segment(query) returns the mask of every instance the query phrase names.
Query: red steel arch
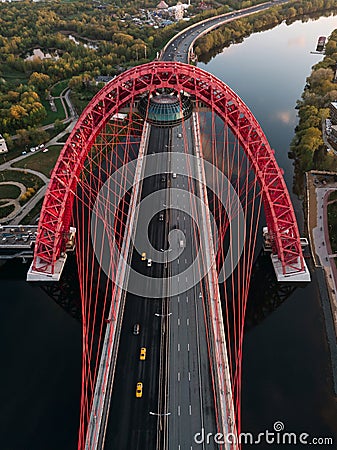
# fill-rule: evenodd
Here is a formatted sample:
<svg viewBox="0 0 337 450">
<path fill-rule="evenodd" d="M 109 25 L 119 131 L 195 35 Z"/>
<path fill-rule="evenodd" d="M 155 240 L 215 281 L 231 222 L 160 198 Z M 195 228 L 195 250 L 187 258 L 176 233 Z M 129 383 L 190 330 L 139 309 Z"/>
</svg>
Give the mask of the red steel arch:
<svg viewBox="0 0 337 450">
<path fill-rule="evenodd" d="M 65 145 L 54 168 L 42 208 L 35 248 L 33 266 L 33 271 L 53 273 L 55 264 L 65 246 L 65 237 L 68 233 L 71 219 L 73 202 L 78 178 L 83 168 L 86 157 L 97 136 L 110 117 L 115 114 L 123 107 L 133 101 L 134 97 L 159 88 L 171 88 L 191 94 L 199 102 L 210 107 L 229 126 L 240 142 L 256 173 L 263 193 L 263 199 L 268 229 L 272 239 L 273 249 L 281 262 L 284 273 L 304 271 L 304 264 L 296 218 L 282 172 L 278 166 L 271 148 L 259 124 L 251 112 L 238 95 L 219 79 L 197 67 L 176 62 L 155 61 L 147 64 L 135 67 L 118 76 L 97 93 L 83 112 Z"/>
</svg>

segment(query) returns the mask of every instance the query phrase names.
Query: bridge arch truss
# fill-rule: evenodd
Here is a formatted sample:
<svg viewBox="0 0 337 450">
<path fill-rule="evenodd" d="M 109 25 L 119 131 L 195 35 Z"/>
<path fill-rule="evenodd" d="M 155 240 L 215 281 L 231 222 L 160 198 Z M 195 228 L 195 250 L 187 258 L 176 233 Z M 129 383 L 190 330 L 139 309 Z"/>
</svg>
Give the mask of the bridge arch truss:
<svg viewBox="0 0 337 450">
<path fill-rule="evenodd" d="M 282 267 L 283 274 L 301 272 L 305 269 L 296 219 L 282 171 L 279 167 L 265 135 L 256 119 L 238 95 L 219 79 L 197 67 L 176 62 L 167 62 L 157 61 L 130 69 L 117 77 L 97 93 L 83 112 L 66 143 L 59 157 L 52 174 L 41 212 L 32 268 L 34 272 L 53 274 L 57 260 L 65 249 L 65 244 L 71 221 L 73 205 L 77 183 L 84 166 L 86 158 L 96 138 L 109 119 L 123 108 L 134 104 L 136 98 L 146 93 L 162 88 L 174 89 L 192 96 L 196 102 L 209 108 L 227 124 L 242 146 L 256 175 L 261 189 L 269 234 L 271 238 L 273 253 L 277 255 Z"/>
</svg>

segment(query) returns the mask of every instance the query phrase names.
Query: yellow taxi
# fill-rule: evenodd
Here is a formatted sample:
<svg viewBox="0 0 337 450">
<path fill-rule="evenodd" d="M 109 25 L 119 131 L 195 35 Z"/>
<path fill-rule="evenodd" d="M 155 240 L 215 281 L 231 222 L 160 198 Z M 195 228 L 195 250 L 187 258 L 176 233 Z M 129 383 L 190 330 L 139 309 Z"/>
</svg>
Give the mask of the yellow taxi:
<svg viewBox="0 0 337 450">
<path fill-rule="evenodd" d="M 146 252 L 143 252 L 141 255 L 141 260 L 144 261 L 146 260 Z"/>
<path fill-rule="evenodd" d="M 145 360 L 146 358 L 146 348 L 144 347 L 143 346 L 140 350 L 140 360 Z"/>
<path fill-rule="evenodd" d="M 136 396 L 137 398 L 141 398 L 142 396 L 142 392 L 143 386 L 142 382 L 138 382 L 136 386 Z"/>
</svg>

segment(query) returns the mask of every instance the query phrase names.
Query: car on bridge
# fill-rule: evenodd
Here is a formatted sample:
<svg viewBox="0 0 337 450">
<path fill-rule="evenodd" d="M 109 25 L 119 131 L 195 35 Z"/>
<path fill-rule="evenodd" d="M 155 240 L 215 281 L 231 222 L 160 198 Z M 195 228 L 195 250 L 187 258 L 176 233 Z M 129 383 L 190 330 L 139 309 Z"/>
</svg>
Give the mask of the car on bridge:
<svg viewBox="0 0 337 450">
<path fill-rule="evenodd" d="M 145 360 L 146 358 L 146 348 L 144 347 L 143 346 L 140 350 L 140 360 Z"/>
<path fill-rule="evenodd" d="M 146 252 L 142 252 L 141 256 L 141 260 L 144 261 L 146 260 Z"/>
<path fill-rule="evenodd" d="M 138 382 L 136 386 L 136 396 L 137 398 L 141 398 L 142 396 L 143 384 L 142 382 Z"/>
</svg>

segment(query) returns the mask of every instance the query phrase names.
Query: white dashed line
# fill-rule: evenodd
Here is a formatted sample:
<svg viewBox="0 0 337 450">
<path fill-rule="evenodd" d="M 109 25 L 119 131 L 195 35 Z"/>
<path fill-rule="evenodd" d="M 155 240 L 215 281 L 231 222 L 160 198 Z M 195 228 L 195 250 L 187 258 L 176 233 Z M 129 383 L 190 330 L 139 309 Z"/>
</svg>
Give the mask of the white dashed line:
<svg viewBox="0 0 337 450">
<path fill-rule="evenodd" d="M 180 343 L 178 343 L 177 346 L 178 352 L 180 352 Z"/>
<path fill-rule="evenodd" d="M 188 327 L 189 325 L 189 319 L 188 317 L 186 321 L 187 325 Z"/>
<path fill-rule="evenodd" d="M 185 258 L 185 264 L 187 264 L 187 258 Z"/>
<path fill-rule="evenodd" d="M 180 416 L 180 405 L 178 405 L 178 416 Z"/>
<path fill-rule="evenodd" d="M 187 351 L 190 351 L 190 346 L 191 345 L 187 344 Z"/>
<path fill-rule="evenodd" d="M 189 371 L 188 376 L 189 381 L 191 381 L 191 375 Z"/>
<path fill-rule="evenodd" d="M 178 318 L 177 321 L 178 326 L 180 326 L 180 318 Z"/>
<path fill-rule="evenodd" d="M 177 375 L 178 382 L 180 382 L 180 372 L 178 372 Z"/>
<path fill-rule="evenodd" d="M 186 302 L 188 303 L 189 299 L 188 300 L 188 295 L 186 298 Z"/>
<path fill-rule="evenodd" d="M 192 413 L 191 409 L 191 405 L 189 405 L 189 415 L 193 414 Z"/>
</svg>

